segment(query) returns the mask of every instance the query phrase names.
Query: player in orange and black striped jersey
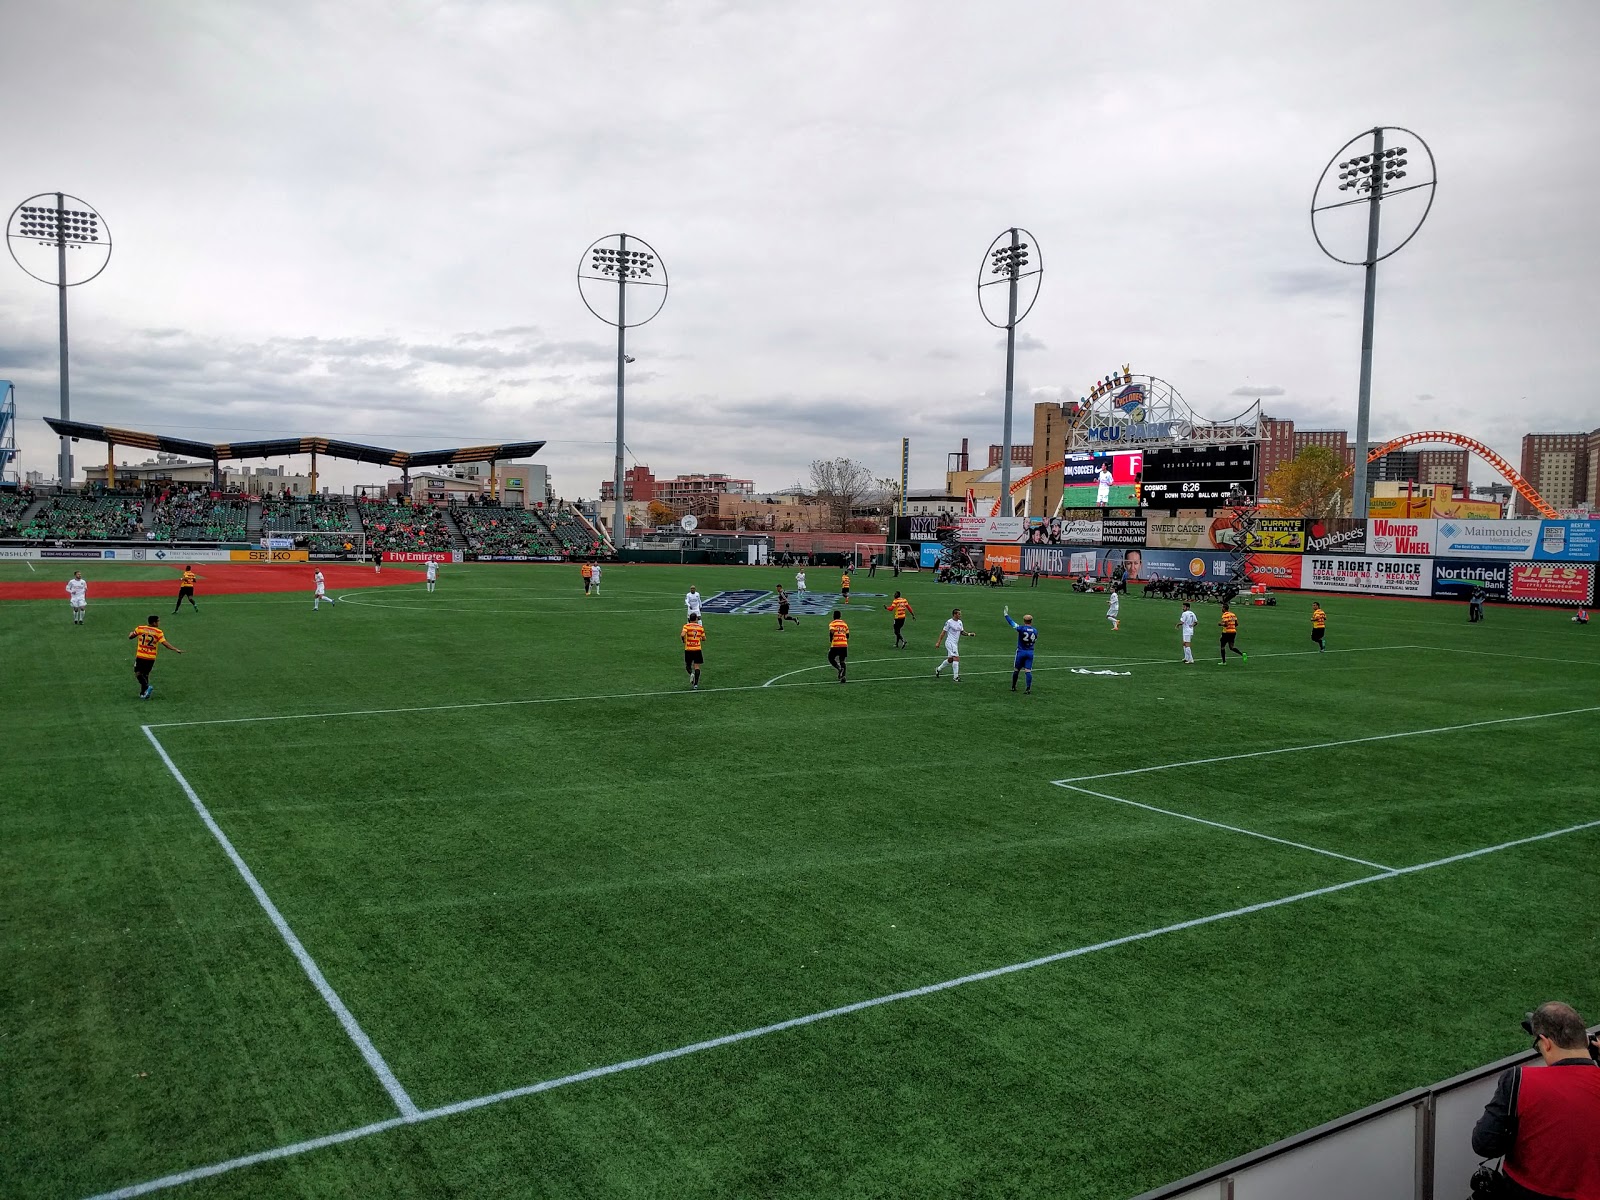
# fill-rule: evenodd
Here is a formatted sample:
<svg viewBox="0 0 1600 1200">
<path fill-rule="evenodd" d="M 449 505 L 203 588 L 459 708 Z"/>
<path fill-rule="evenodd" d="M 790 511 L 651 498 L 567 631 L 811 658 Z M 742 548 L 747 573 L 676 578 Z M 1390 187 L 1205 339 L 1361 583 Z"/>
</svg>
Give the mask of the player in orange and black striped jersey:
<svg viewBox="0 0 1600 1200">
<path fill-rule="evenodd" d="M 691 614 L 681 630 L 680 637 L 684 647 L 686 673 L 690 676 L 692 689 L 698 689 L 703 661 L 703 649 L 705 633 L 700 614 L 696 612 Z"/>
<path fill-rule="evenodd" d="M 188 599 L 193 609 L 198 610 L 194 597 L 194 587 L 197 577 L 193 571 L 191 565 L 186 565 L 180 579 L 180 588 L 174 610 L 174 614 L 178 612 L 184 599 Z"/>
<path fill-rule="evenodd" d="M 1311 617 L 1312 639 L 1317 645 L 1320 652 L 1326 652 L 1325 637 L 1327 617 L 1319 602 L 1314 601 Z"/>
<path fill-rule="evenodd" d="M 835 610 L 828 626 L 829 642 L 828 662 L 835 668 L 840 684 L 846 683 L 846 664 L 849 636 L 849 626 L 842 618 L 840 610 Z"/>
<path fill-rule="evenodd" d="M 893 600 L 885 607 L 893 616 L 893 631 L 897 648 L 905 648 L 908 644 L 902 633 L 905 620 L 909 616 L 915 620 L 915 615 L 909 601 L 902 597 L 901 592 L 895 591 Z"/>
<path fill-rule="evenodd" d="M 153 693 L 153 686 L 149 677 L 155 663 L 159 649 L 164 646 L 181 655 L 181 650 L 167 640 L 163 631 L 159 627 L 159 615 L 152 614 L 148 618 L 148 622 L 135 628 L 128 636 L 136 642 L 135 672 L 139 687 L 139 698 L 148 700 Z"/>
<path fill-rule="evenodd" d="M 1224 601 L 1222 607 L 1221 618 L 1219 625 L 1222 630 L 1220 642 L 1221 661 L 1219 665 L 1226 664 L 1228 652 L 1230 648 L 1242 659 L 1247 660 L 1248 656 L 1236 646 L 1235 641 L 1238 625 L 1237 615 L 1232 612 L 1228 602 Z"/>
</svg>

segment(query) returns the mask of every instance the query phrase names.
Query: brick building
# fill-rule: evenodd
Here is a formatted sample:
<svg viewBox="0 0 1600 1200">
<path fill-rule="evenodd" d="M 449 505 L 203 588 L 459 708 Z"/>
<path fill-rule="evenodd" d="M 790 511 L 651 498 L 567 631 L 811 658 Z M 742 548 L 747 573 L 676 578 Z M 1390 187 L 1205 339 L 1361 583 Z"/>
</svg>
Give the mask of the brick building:
<svg viewBox="0 0 1600 1200">
<path fill-rule="evenodd" d="M 1598 432 L 1594 433 L 1530 433 L 1523 437 L 1519 471 L 1532 487 L 1553 507 L 1559 510 L 1593 506 L 1595 489 L 1590 468 Z M 1519 495 L 1516 502 L 1516 515 L 1525 517 L 1537 515 L 1527 501 Z"/>
<path fill-rule="evenodd" d="M 1032 468 L 1034 461 L 1034 448 L 1033 444 L 1018 443 L 1014 442 L 1012 446 L 1012 466 L 1022 466 Z M 1001 465 L 1003 450 L 1003 446 L 999 444 L 991 444 L 988 448 L 988 466 L 995 467 Z"/>
<path fill-rule="evenodd" d="M 625 469 L 623 477 L 624 500 L 647 502 L 656 498 L 656 480 L 649 467 L 644 465 L 637 465 Z M 600 497 L 602 501 L 612 501 L 615 497 L 614 480 L 608 479 L 601 482 L 600 489 Z"/>
</svg>

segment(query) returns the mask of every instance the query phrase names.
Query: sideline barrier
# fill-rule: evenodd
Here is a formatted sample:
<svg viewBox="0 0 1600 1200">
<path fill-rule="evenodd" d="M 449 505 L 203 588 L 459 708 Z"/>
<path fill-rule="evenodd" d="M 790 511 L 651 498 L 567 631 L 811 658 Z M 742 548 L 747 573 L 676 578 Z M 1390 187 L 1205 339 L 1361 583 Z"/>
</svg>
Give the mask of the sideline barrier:
<svg viewBox="0 0 1600 1200">
<path fill-rule="evenodd" d="M 1471 1129 L 1493 1093 L 1499 1074 L 1507 1068 L 1539 1063 L 1538 1054 L 1525 1051 L 1433 1085 L 1415 1089 L 1138 1196 L 1133 1200 L 1254 1200 L 1289 1196 L 1299 1200 L 1346 1200 L 1353 1195 L 1368 1200 L 1463 1200 L 1470 1195 L 1470 1177 L 1480 1160 L 1470 1147 Z"/>
</svg>

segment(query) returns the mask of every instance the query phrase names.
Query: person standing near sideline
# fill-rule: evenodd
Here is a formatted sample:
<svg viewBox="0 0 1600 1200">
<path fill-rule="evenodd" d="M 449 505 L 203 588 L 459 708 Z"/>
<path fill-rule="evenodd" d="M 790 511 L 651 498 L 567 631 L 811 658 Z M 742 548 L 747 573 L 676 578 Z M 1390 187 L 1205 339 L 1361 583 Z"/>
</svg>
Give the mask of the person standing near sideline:
<svg viewBox="0 0 1600 1200">
<path fill-rule="evenodd" d="M 1223 601 L 1219 626 L 1222 631 L 1220 640 L 1221 666 L 1227 663 L 1227 656 L 1230 649 L 1243 660 L 1247 661 L 1248 656 L 1236 646 L 1235 642 L 1238 625 L 1237 615 L 1232 612 L 1228 601 Z"/>
<path fill-rule="evenodd" d="M 600 562 L 596 561 L 591 568 L 591 584 L 593 594 L 598 595 L 600 590 L 602 567 Z"/>
<path fill-rule="evenodd" d="M 135 673 L 139 688 L 139 699 L 148 700 L 153 694 L 153 685 L 149 679 L 160 647 L 164 646 L 179 654 L 184 653 L 168 641 L 159 626 L 159 616 L 151 613 L 146 624 L 138 626 L 128 635 L 130 640 L 136 640 Z"/>
<path fill-rule="evenodd" d="M 74 571 L 73 576 L 67 583 L 65 589 L 69 597 L 69 604 L 74 625 L 83 625 L 86 612 L 88 583 L 83 578 L 80 571 Z"/>
<path fill-rule="evenodd" d="M 432 594 L 435 590 L 437 575 L 437 563 L 431 559 L 426 563 L 426 591 Z"/>
<path fill-rule="evenodd" d="M 1600 1196 L 1600 1073 L 1587 1040 L 1584 1020 L 1570 1005 L 1550 1001 L 1529 1014 L 1522 1023 L 1543 1063 L 1543 1068 L 1512 1067 L 1500 1076 L 1494 1093 L 1475 1126 L 1471 1138 L 1472 1151 L 1485 1158 L 1503 1156 L 1499 1190 L 1492 1194 L 1512 1200 L 1586 1200 Z"/>
<path fill-rule="evenodd" d="M 1327 617 L 1325 612 L 1318 601 L 1314 601 L 1311 617 L 1311 638 L 1317 645 L 1319 653 L 1326 652 L 1325 636 Z"/>
<path fill-rule="evenodd" d="M 1183 653 L 1183 661 L 1189 665 L 1194 665 L 1193 647 L 1192 642 L 1194 632 L 1198 622 L 1198 617 L 1192 610 L 1190 602 L 1184 600 L 1177 624 L 1181 634 Z"/>
<path fill-rule="evenodd" d="M 976 636 L 964 629 L 960 608 L 954 608 L 950 619 L 945 622 L 936 638 L 936 646 L 943 638 L 945 651 L 945 656 L 934 670 L 934 679 L 939 677 L 945 665 L 950 664 L 953 670 L 953 682 L 959 682 L 960 638 Z"/>
<path fill-rule="evenodd" d="M 1108 607 L 1106 616 L 1111 623 L 1113 631 L 1118 631 L 1120 627 L 1120 593 L 1114 583 L 1109 594 Z"/>
<path fill-rule="evenodd" d="M 590 594 L 592 581 L 593 569 L 591 563 L 585 562 L 581 565 L 580 574 L 582 579 L 583 593 L 586 595 Z"/>
<path fill-rule="evenodd" d="M 1469 597 L 1469 623 L 1480 623 L 1484 618 L 1485 591 L 1482 586 L 1475 586 L 1472 590 Z"/>
</svg>

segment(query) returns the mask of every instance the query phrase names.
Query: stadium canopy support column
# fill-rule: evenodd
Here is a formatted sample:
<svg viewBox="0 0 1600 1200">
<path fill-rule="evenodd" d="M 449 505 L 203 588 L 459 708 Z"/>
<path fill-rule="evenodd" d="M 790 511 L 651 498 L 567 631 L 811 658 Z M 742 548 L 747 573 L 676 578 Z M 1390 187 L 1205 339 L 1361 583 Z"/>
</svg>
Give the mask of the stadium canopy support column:
<svg viewBox="0 0 1600 1200">
<path fill-rule="evenodd" d="M 624 388 L 626 313 L 626 267 L 620 265 L 617 280 L 618 304 L 616 371 L 617 384 L 616 444 L 614 466 L 614 506 L 611 535 L 614 550 L 622 550 L 625 540 L 624 457 Z M 626 264 L 626 233 L 619 238 L 619 264 Z"/>
<path fill-rule="evenodd" d="M 489 467 L 488 492 L 490 500 L 496 500 L 498 495 L 497 462 L 491 460 Z"/>
<path fill-rule="evenodd" d="M 310 496 L 315 497 L 318 493 L 317 451 L 313 448 L 310 453 L 311 459 L 309 482 Z"/>
<path fill-rule="evenodd" d="M 1378 254 L 1383 151 L 1383 129 L 1374 130 L 1372 186 L 1369 201 L 1368 226 L 1365 268 L 1362 343 L 1360 367 L 1357 421 L 1355 435 L 1351 513 L 1356 519 L 1365 520 L 1369 514 L 1367 497 L 1370 401 L 1375 307 L 1375 285 Z"/>
<path fill-rule="evenodd" d="M 1019 231 L 1014 227 L 1010 231 L 1011 267 L 1010 271 L 1004 414 L 1000 488 L 1001 492 L 1000 515 L 1007 517 L 1015 515 L 1010 488 L 1011 474 L 1015 337 L 1017 319 Z"/>
<path fill-rule="evenodd" d="M 221 475 L 220 458 L 214 457 L 212 479 L 213 488 L 220 491 L 221 487 Z"/>
<path fill-rule="evenodd" d="M 116 483 L 114 457 L 115 443 L 108 440 L 107 447 L 107 476 L 106 487 L 108 491 L 115 490 Z"/>
</svg>

